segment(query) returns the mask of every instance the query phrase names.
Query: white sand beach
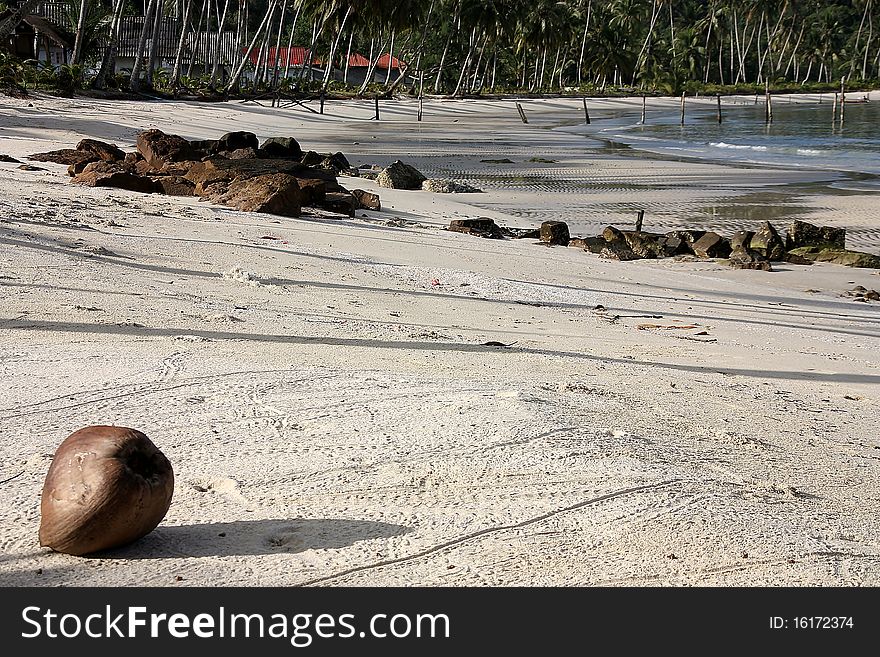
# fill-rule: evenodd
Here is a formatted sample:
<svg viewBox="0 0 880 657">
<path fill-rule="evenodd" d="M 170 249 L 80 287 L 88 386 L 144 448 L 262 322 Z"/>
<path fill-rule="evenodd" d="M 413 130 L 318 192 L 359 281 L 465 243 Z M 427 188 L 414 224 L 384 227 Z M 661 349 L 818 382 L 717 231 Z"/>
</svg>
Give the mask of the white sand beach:
<svg viewBox="0 0 880 657">
<path fill-rule="evenodd" d="M 425 101 L 425 121 L 417 123 L 415 101 L 388 102 L 375 122 L 371 102 L 328 102 L 326 114 L 241 103 L 131 102 L 37 96 L 27 100 L 0 98 L 0 152 L 18 158 L 96 137 L 132 151 L 137 132 L 154 127 L 192 139 L 215 138 L 232 129 L 297 138 L 305 150 L 344 152 L 353 165 L 406 161 L 430 176 L 470 182 L 486 193 L 449 195 L 385 189 L 366 179 L 339 178 L 343 185 L 379 193 L 383 212 L 358 211 L 355 219 L 309 210 L 297 219 L 239 212 L 188 199 L 71 185 L 64 166 L 37 162 L 38 172 L 0 162 L 0 586 L 452 586 L 569 585 L 686 586 L 877 586 L 880 574 L 880 303 L 859 303 L 845 293 L 857 285 L 880 290 L 878 270 L 780 264 L 772 272 L 735 270 L 713 261 L 609 261 L 575 248 L 538 246 L 534 240 L 490 240 L 441 230 L 454 218 L 487 216 L 506 226 L 533 227 L 550 218 L 568 221 L 574 234 L 594 234 L 607 225 L 631 226 L 639 206 L 651 231 L 694 227 L 697 208 L 721 207 L 713 227 L 727 236 L 750 221 L 723 209 L 740 202 L 767 209 L 782 230 L 791 212 L 812 223 L 847 227 L 849 247 L 880 254 L 877 195 L 791 192 L 791 185 L 821 188 L 835 173 L 671 160 L 608 147 L 571 130 L 583 119 L 580 99 L 523 100 L 529 123 L 521 123 L 512 101 Z M 114 424 L 144 431 L 174 464 L 176 488 L 170 511 L 155 532 L 126 547 L 83 559 L 38 546 L 40 492 L 55 448 L 73 431 L 89 424 Z M 641 99 L 591 100 L 594 116 L 641 105 Z"/>
</svg>

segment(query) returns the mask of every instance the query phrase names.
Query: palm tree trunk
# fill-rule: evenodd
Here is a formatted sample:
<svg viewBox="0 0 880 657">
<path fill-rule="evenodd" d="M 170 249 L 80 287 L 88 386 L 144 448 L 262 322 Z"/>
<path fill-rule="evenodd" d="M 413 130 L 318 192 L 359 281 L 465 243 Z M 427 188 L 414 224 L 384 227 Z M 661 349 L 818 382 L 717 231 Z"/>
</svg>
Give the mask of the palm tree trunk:
<svg viewBox="0 0 880 657">
<path fill-rule="evenodd" d="M 281 49 L 280 51 L 281 40 L 285 17 L 287 12 L 287 0 L 284 0 L 279 18 L 276 43 L 275 48 L 275 55 L 273 65 L 273 71 L 271 85 L 274 89 L 277 86 L 278 82 L 280 63 Z"/>
<path fill-rule="evenodd" d="M 117 50 L 119 37 L 119 28 L 121 21 L 122 14 L 125 8 L 126 0 L 116 0 L 113 17 L 109 33 L 110 35 L 110 42 L 104 53 L 100 69 L 98 74 L 92 82 L 92 86 L 96 89 L 101 90 L 106 88 L 107 78 L 113 72 L 115 56 Z"/>
<path fill-rule="evenodd" d="M 290 54 L 293 43 L 294 35 L 304 0 L 300 0 L 297 6 L 297 10 L 295 14 L 288 41 L 288 49 L 284 75 L 285 79 L 289 78 L 290 62 Z"/>
<path fill-rule="evenodd" d="M 244 69 L 255 46 L 261 34 L 269 22 L 277 4 L 277 0 L 273 0 L 269 5 L 263 19 L 254 36 L 242 59 L 226 87 L 227 91 L 234 89 L 237 87 Z"/>
<path fill-rule="evenodd" d="M 229 0 L 225 0 L 223 11 L 218 25 L 214 55 L 214 60 L 211 75 L 211 81 L 212 87 L 216 82 L 221 68 L 222 48 L 222 37 L 228 10 Z"/>
<path fill-rule="evenodd" d="M 153 76 L 156 64 L 159 48 L 161 41 L 161 31 L 163 15 L 163 9 L 161 0 L 157 0 L 154 17 L 154 22 L 152 30 L 152 36 L 149 60 L 145 78 L 146 85 L 151 88 L 153 87 Z"/>
<path fill-rule="evenodd" d="M 74 47 L 71 59 L 71 65 L 75 65 L 79 63 L 82 49 L 82 42 L 88 10 L 88 0 L 81 0 L 80 5 L 80 10 L 77 24 Z"/>
<path fill-rule="evenodd" d="M 389 51 L 389 58 L 388 65 L 386 71 L 386 76 L 385 83 L 386 87 L 389 84 L 390 80 L 392 65 L 394 57 L 393 57 L 395 38 L 396 34 L 396 30 L 392 29 L 391 36 L 391 41 Z"/>
<path fill-rule="evenodd" d="M 587 9 L 587 13 L 581 46 L 580 55 L 578 63 L 578 85 L 582 84 L 583 80 L 582 73 L 582 69 L 585 53 L 587 39 L 591 16 L 592 0 L 589 0 Z"/>
<path fill-rule="evenodd" d="M 193 1 L 194 0 L 188 0 L 185 7 L 183 19 L 181 25 L 181 30 L 172 73 L 171 86 L 176 94 L 180 78 L 180 69 L 182 58 L 183 49 L 185 44 Z M 120 0 L 121 3 L 126 0 Z"/>
<path fill-rule="evenodd" d="M 344 16 L 338 32 L 335 39 L 333 40 L 326 68 L 322 86 L 322 90 L 326 91 L 329 86 L 335 57 L 339 42 L 342 35 L 351 12 L 352 6 L 349 5 Z"/>
<path fill-rule="evenodd" d="M 354 30 L 352 30 L 350 36 L 347 50 L 345 68 L 344 66 L 343 84 L 346 85 L 348 84 L 348 79 L 351 57 L 351 53 L 353 42 L 354 34 Z"/>
<path fill-rule="evenodd" d="M 156 4 L 156 0 L 149 0 L 148 8 L 145 12 L 144 19 L 138 42 L 138 46 L 135 53 L 135 58 L 129 83 L 129 89 L 133 92 L 138 92 L 141 86 L 140 79 L 141 70 L 143 67 L 143 60 L 146 54 L 145 49 L 147 36 L 150 25 L 150 21 Z"/>
<path fill-rule="evenodd" d="M 202 40 L 201 37 L 201 29 L 202 21 L 205 16 L 206 10 L 208 7 L 208 0 L 203 0 L 202 7 L 197 21 L 195 25 L 194 36 L 194 40 L 192 50 L 188 64 L 187 73 L 187 77 L 192 77 L 194 65 L 197 55 L 201 47 Z"/>
</svg>

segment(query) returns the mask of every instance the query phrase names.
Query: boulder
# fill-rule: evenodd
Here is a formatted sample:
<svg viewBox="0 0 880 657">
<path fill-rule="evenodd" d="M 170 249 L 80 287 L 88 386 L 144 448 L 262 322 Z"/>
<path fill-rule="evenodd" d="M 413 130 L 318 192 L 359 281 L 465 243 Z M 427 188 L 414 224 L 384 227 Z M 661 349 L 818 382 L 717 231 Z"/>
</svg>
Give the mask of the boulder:
<svg viewBox="0 0 880 657">
<path fill-rule="evenodd" d="M 89 160 L 86 160 L 69 165 L 67 172 L 69 176 L 73 177 L 83 172 L 86 167 L 93 162 Z"/>
<path fill-rule="evenodd" d="M 570 235 L 568 227 L 565 222 L 555 221 L 546 221 L 541 224 L 540 231 L 540 242 L 550 245 L 558 245 L 567 246 L 570 239 Z"/>
<path fill-rule="evenodd" d="M 623 231 L 623 236 L 626 243 L 630 248 L 639 258 L 652 259 L 665 256 L 665 252 L 660 242 L 661 238 L 665 241 L 665 236 L 663 235 L 639 231 Z"/>
<path fill-rule="evenodd" d="M 623 232 L 612 226 L 607 226 L 603 231 L 600 236 L 607 242 L 620 242 L 625 243 L 626 239 Z"/>
<path fill-rule="evenodd" d="M 222 151 L 217 154 L 228 159 L 236 160 L 245 159 L 255 159 L 259 157 L 258 151 L 251 147 L 247 147 L 229 151 Z"/>
<path fill-rule="evenodd" d="M 499 239 L 503 238 L 503 233 L 500 227 L 490 218 L 478 218 L 474 219 L 462 219 L 452 220 L 448 228 L 449 231 L 464 233 L 487 238 Z"/>
<path fill-rule="evenodd" d="M 602 250 L 608 246 L 608 243 L 601 237 L 587 237 L 587 238 L 572 240 L 569 242 L 569 246 L 581 246 L 586 251 L 597 254 L 601 254 Z"/>
<path fill-rule="evenodd" d="M 149 178 L 143 177 L 127 171 L 118 164 L 101 161 L 88 164 L 83 171 L 72 178 L 72 182 L 93 187 L 111 187 L 144 193 L 150 193 L 162 190 Z"/>
<path fill-rule="evenodd" d="M 266 213 L 291 217 L 299 216 L 301 209 L 301 192 L 296 178 L 289 174 L 283 173 L 274 173 L 235 180 L 230 183 L 225 193 L 216 197 L 217 202 L 230 206 L 241 211 Z"/>
<path fill-rule="evenodd" d="M 164 194 L 174 196 L 193 196 L 195 193 L 195 185 L 192 181 L 180 176 L 162 176 L 160 177 L 154 177 L 153 181 L 156 185 Z"/>
<path fill-rule="evenodd" d="M 694 254 L 693 248 L 693 244 L 705 235 L 707 231 L 693 230 L 679 230 L 667 232 L 666 236 L 668 243 L 673 244 L 673 240 L 679 240 L 675 255 L 679 255 Z"/>
<path fill-rule="evenodd" d="M 127 165 L 136 165 L 140 161 L 144 161 L 143 156 L 139 152 L 135 151 L 136 152 L 127 153 L 122 161 Z"/>
<path fill-rule="evenodd" d="M 303 155 L 301 159 L 301 163 L 307 166 L 311 166 L 312 167 L 320 165 L 326 157 L 314 151 L 308 151 Z"/>
<path fill-rule="evenodd" d="M 772 271 L 771 265 L 768 259 L 759 253 L 744 247 L 733 248 L 728 260 L 729 265 L 737 269 L 751 269 L 767 271 Z"/>
<path fill-rule="evenodd" d="M 74 164 L 95 162 L 101 160 L 94 153 L 72 149 L 61 149 L 42 153 L 32 154 L 26 158 L 30 160 L 45 162 L 50 162 L 69 166 Z"/>
<path fill-rule="evenodd" d="M 641 258 L 624 242 L 618 241 L 606 242 L 599 253 L 600 257 L 611 260 L 626 261 L 636 260 Z"/>
<path fill-rule="evenodd" d="M 377 177 L 376 182 L 383 187 L 398 189 L 414 190 L 421 189 L 422 184 L 427 178 L 413 167 L 398 160 L 391 165 L 383 170 Z"/>
<path fill-rule="evenodd" d="M 137 149 L 151 167 L 160 168 L 167 162 L 179 162 L 197 159 L 198 155 L 187 140 L 177 135 L 168 135 L 157 128 L 139 133 L 136 140 Z"/>
<path fill-rule="evenodd" d="M 208 140 L 192 140 L 189 142 L 191 147 L 199 159 L 205 156 L 211 155 L 217 152 L 218 140 L 214 139 Z"/>
<path fill-rule="evenodd" d="M 662 257 L 671 257 L 678 255 L 691 254 L 692 250 L 689 244 L 683 240 L 677 237 L 666 235 L 662 235 L 657 241 L 658 246 Z"/>
<path fill-rule="evenodd" d="M 355 212 L 359 205 L 358 200 L 354 195 L 348 192 L 331 192 L 326 194 L 324 200 L 321 204 L 321 207 L 329 211 L 353 217 L 355 216 Z"/>
<path fill-rule="evenodd" d="M 255 152 L 260 147 L 258 139 L 254 133 L 243 131 L 233 131 L 225 134 L 218 139 L 214 147 L 208 149 L 208 153 L 232 152 L 243 149 L 253 149 Z"/>
<path fill-rule="evenodd" d="M 341 151 L 333 154 L 329 155 L 322 159 L 318 166 L 324 169 L 328 169 L 332 170 L 338 174 L 345 172 L 351 169 L 350 163 Z"/>
<path fill-rule="evenodd" d="M 17 159 L 6 154 L 0 154 L 0 162 L 11 163 L 21 163 L 19 159 L 18 161 Z"/>
<path fill-rule="evenodd" d="M 823 248 L 815 247 L 799 247 L 788 252 L 788 256 L 792 258 L 803 258 L 811 262 L 825 262 L 859 268 L 875 268 L 880 269 L 880 256 L 867 253 L 835 248 Z"/>
<path fill-rule="evenodd" d="M 446 194 L 453 193 L 482 193 L 482 190 L 475 187 L 450 180 L 436 179 L 427 179 L 422 184 L 422 189 L 429 192 Z"/>
<path fill-rule="evenodd" d="M 742 249 L 747 249 L 750 247 L 750 243 L 755 233 L 752 231 L 741 230 L 734 233 L 729 240 L 731 248 L 734 251 Z"/>
<path fill-rule="evenodd" d="M 265 140 L 261 147 L 263 157 L 270 158 L 282 158 L 301 159 L 303 155 L 302 148 L 296 139 L 289 137 L 272 137 Z"/>
<path fill-rule="evenodd" d="M 376 194 L 365 191 L 366 190 L 355 189 L 350 193 L 357 199 L 359 208 L 368 210 L 381 211 L 381 204 L 380 197 Z"/>
<path fill-rule="evenodd" d="M 759 229 L 752 237 L 749 243 L 749 248 L 754 251 L 773 261 L 780 261 L 785 259 L 785 246 L 784 242 L 779 234 L 769 221 L 764 221 Z"/>
<path fill-rule="evenodd" d="M 77 146 L 77 150 L 92 154 L 98 159 L 109 162 L 114 162 L 124 160 L 127 155 L 114 144 L 110 144 L 98 140 L 90 139 L 82 139 Z"/>
<path fill-rule="evenodd" d="M 724 258 L 730 255 L 731 251 L 731 247 L 728 240 L 713 232 L 707 232 L 692 244 L 692 248 L 695 255 L 702 258 Z"/>
<path fill-rule="evenodd" d="M 796 220 L 790 225 L 786 239 L 786 250 L 790 251 L 802 247 L 810 247 L 845 249 L 845 229 L 826 226 L 819 226 Z"/>
<path fill-rule="evenodd" d="M 506 229 L 510 234 L 510 236 L 516 239 L 540 239 L 540 229 L 520 229 L 508 228 Z"/>
</svg>

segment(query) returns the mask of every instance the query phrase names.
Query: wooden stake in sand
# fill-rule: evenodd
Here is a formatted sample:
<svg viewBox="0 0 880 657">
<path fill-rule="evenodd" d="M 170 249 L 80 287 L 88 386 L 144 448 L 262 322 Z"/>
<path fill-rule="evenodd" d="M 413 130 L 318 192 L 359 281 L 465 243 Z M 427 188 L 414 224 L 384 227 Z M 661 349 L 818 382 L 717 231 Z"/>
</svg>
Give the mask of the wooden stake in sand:
<svg viewBox="0 0 880 657">
<path fill-rule="evenodd" d="M 646 121 L 646 97 L 644 94 L 642 97 L 642 105 L 641 124 L 645 125 Z"/>
<path fill-rule="evenodd" d="M 772 100 L 771 95 L 769 89 L 769 80 L 765 84 L 765 120 L 768 124 L 773 122 L 772 104 Z"/>
<path fill-rule="evenodd" d="M 722 125 L 722 107 L 721 98 L 720 94 L 716 94 L 717 106 L 717 123 Z"/>
<path fill-rule="evenodd" d="M 843 126 L 845 119 L 845 78 L 841 78 L 840 104 L 840 125 Z"/>
<path fill-rule="evenodd" d="M 638 211 L 635 227 L 636 232 L 641 232 L 642 230 L 643 223 L 645 211 L 642 209 Z"/>
<path fill-rule="evenodd" d="M 417 121 L 421 122 L 423 117 L 423 95 L 424 75 L 424 71 L 420 71 L 420 78 L 419 95 L 418 97 L 419 101 Z"/>
<path fill-rule="evenodd" d="M 322 116 L 324 114 L 325 94 L 326 93 L 322 90 L 320 94 L 320 108 L 319 112 Z"/>
<path fill-rule="evenodd" d="M 516 102 L 516 106 L 519 114 L 523 123 L 527 125 L 528 121 L 524 111 L 523 108 L 520 103 Z"/>
<path fill-rule="evenodd" d="M 374 120 L 380 120 L 379 100 L 379 96 L 378 93 L 375 97 L 375 113 Z"/>
<path fill-rule="evenodd" d="M 681 97 L 681 117 L 680 124 L 685 126 L 685 110 L 686 96 L 684 91 Z"/>
<path fill-rule="evenodd" d="M 583 105 L 585 117 L 585 123 L 589 126 L 591 122 L 589 113 L 588 109 L 587 100 L 585 96 L 583 99 Z"/>
<path fill-rule="evenodd" d="M 838 93 L 836 92 L 835 91 L 834 98 L 832 109 L 832 122 L 836 121 L 837 116 L 838 98 Z"/>
</svg>

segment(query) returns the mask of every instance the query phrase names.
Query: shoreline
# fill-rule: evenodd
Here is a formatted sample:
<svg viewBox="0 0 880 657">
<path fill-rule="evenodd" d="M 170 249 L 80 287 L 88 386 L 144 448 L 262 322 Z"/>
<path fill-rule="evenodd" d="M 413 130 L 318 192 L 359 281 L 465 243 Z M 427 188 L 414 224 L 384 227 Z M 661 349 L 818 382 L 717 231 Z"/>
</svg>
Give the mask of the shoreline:
<svg viewBox="0 0 880 657">
<path fill-rule="evenodd" d="M 524 126 L 514 112 L 467 101 L 438 108 L 421 127 L 411 121 L 413 106 L 398 106 L 379 124 L 366 121 L 359 107 L 334 108 L 323 118 L 232 103 L 204 110 L 185 103 L 111 105 L 45 98 L 34 105 L 2 103 L 0 133 L 15 156 L 64 147 L 88 135 L 130 148 L 136 132 L 154 126 L 188 137 L 215 137 L 233 128 L 298 138 L 305 150 L 342 151 L 355 164 L 402 159 L 439 178 L 473 173 L 498 183 L 481 194 L 447 195 L 384 189 L 364 179 L 340 179 L 380 194 L 384 210 L 346 218 L 313 212 L 295 219 L 240 212 L 181 198 L 70 186 L 63 166 L 47 164 L 35 173 L 0 164 L 7 196 L 0 200 L 0 274 L 4 439 L 0 441 L 0 584 L 11 586 L 295 586 L 312 582 L 335 586 L 792 586 L 871 586 L 880 582 L 880 523 L 867 500 L 879 499 L 880 307 L 846 295 L 856 285 L 880 288 L 878 273 L 830 265 L 782 266 L 776 272 L 736 271 L 713 262 L 607 261 L 573 248 L 537 246 L 528 240 L 488 240 L 441 230 L 454 218 L 490 216 L 507 225 L 536 225 L 539 213 L 609 223 L 628 215 L 614 204 L 653 202 L 650 221 L 694 223 L 687 208 L 745 198 L 750 186 L 788 179 L 781 171 L 738 172 L 713 164 L 657 162 L 598 153 L 544 128 L 556 110 L 535 109 Z M 177 481 L 170 511 L 156 531 L 128 547 L 82 559 L 38 547 L 39 490 L 55 447 L 73 430 L 97 422 L 142 429 L 171 460 Z M 856 222 L 868 240 L 879 226 L 857 195 L 816 201 L 831 223 Z M 514 165 L 486 165 L 479 160 L 506 157 Z M 556 164 L 534 164 L 528 158 L 550 154 Z"/>
</svg>

